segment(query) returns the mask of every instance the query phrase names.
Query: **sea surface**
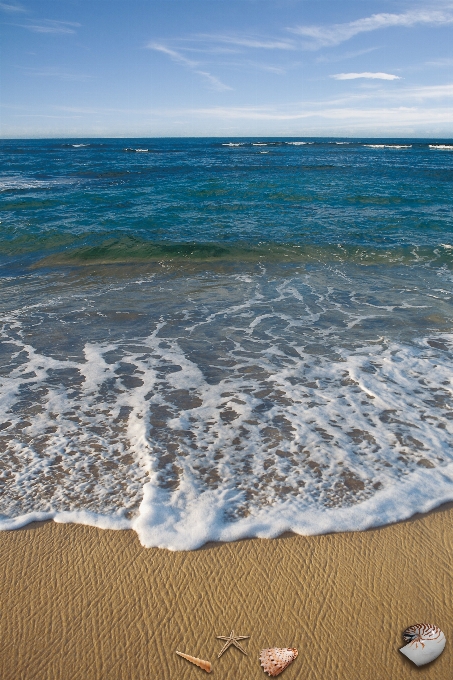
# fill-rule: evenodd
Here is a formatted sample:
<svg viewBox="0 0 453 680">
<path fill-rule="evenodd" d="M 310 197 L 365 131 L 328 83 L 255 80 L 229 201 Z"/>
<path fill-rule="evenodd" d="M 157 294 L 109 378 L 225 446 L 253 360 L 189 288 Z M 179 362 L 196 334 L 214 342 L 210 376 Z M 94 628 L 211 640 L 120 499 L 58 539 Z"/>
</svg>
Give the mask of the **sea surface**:
<svg viewBox="0 0 453 680">
<path fill-rule="evenodd" d="M 194 549 L 211 540 L 233 540 L 248 536 L 273 537 L 288 529 L 301 534 L 363 529 L 399 520 L 453 499 L 453 140 L 404 139 L 215 139 L 161 139 L 13 140 L 0 143 L 0 529 L 11 529 L 39 519 L 84 523 L 106 528 L 134 528 L 143 545 L 180 550 Z"/>
</svg>

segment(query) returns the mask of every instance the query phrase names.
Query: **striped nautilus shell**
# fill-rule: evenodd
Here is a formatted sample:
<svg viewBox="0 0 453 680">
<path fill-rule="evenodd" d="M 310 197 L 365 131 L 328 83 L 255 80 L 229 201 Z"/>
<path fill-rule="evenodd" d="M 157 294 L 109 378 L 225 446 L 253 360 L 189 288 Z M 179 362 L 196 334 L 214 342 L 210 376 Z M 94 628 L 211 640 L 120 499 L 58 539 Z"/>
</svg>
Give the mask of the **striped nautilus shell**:
<svg viewBox="0 0 453 680">
<path fill-rule="evenodd" d="M 419 623 L 411 626 L 404 631 L 403 636 L 404 641 L 408 643 L 399 650 L 408 658 L 418 666 L 424 665 L 434 660 L 441 654 L 445 647 L 446 641 L 444 633 L 436 625 L 425 623 Z"/>
</svg>

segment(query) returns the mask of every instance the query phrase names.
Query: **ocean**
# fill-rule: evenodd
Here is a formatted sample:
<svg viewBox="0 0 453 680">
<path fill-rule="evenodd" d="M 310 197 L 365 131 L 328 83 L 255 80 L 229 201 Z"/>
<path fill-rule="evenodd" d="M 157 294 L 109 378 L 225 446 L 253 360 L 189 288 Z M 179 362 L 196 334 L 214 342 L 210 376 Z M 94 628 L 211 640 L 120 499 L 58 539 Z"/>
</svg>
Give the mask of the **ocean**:
<svg viewBox="0 0 453 680">
<path fill-rule="evenodd" d="M 255 536 L 272 538 L 288 530 L 304 535 L 364 529 L 400 520 L 453 499 L 453 142 L 449 140 L 393 139 L 148 139 L 2 140 L 0 147 L 0 321 L 0 529 L 10 529 L 43 519 L 136 531 L 143 545 L 190 551 L 208 542 Z"/>
</svg>

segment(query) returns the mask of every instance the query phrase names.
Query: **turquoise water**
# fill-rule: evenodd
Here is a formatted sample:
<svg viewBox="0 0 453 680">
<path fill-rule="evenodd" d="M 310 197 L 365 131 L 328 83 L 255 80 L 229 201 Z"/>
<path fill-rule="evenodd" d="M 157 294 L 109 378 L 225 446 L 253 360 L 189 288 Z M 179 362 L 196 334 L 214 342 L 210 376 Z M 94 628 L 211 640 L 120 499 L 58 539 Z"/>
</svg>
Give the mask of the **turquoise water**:
<svg viewBox="0 0 453 680">
<path fill-rule="evenodd" d="M 229 540 L 248 535 L 274 536 L 287 529 L 307 533 L 363 528 L 396 520 L 453 498 L 452 428 L 453 144 L 450 140 L 353 140 L 302 139 L 20 140 L 2 142 L 0 182 L 0 270 L 2 333 L 0 381 L 1 527 L 9 528 L 43 517 L 137 530 L 143 544 L 190 550 L 209 540 Z"/>
</svg>

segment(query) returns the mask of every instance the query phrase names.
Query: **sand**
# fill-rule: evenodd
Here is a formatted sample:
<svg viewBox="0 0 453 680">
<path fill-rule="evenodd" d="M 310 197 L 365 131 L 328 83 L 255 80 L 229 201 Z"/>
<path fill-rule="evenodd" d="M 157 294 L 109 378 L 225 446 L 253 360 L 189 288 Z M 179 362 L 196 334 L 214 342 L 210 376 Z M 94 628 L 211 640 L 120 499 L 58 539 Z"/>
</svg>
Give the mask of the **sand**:
<svg viewBox="0 0 453 680">
<path fill-rule="evenodd" d="M 210 676 L 230 680 L 263 680 L 265 676 L 258 662 L 259 649 L 269 646 L 296 646 L 300 657 L 280 676 L 286 680 L 402 680 L 409 678 L 453 680 L 453 510 L 451 506 L 412 521 L 366 532 L 307 537 L 291 535 L 272 540 L 248 540 L 227 544 L 211 544 L 198 551 L 173 553 L 165 550 L 143 548 L 133 531 L 105 531 L 78 525 L 63 525 L 50 522 L 0 534 L 1 590 L 0 677 L 4 680 L 78 680 L 181 680 L 207 677 L 205 673 L 174 654 L 176 649 L 210 660 L 214 666 Z M 448 645 L 440 658 L 419 670 L 398 652 L 404 627 L 419 621 L 433 622 L 444 630 Z M 233 628 L 237 634 L 252 636 L 243 642 L 249 656 L 232 647 L 216 659 L 223 643 L 214 636 L 227 635 Z"/>
</svg>

